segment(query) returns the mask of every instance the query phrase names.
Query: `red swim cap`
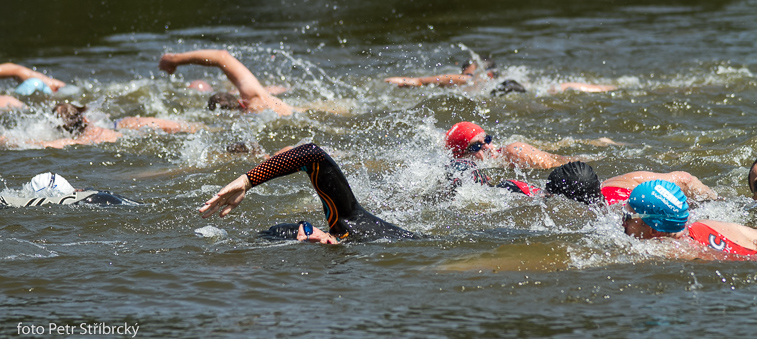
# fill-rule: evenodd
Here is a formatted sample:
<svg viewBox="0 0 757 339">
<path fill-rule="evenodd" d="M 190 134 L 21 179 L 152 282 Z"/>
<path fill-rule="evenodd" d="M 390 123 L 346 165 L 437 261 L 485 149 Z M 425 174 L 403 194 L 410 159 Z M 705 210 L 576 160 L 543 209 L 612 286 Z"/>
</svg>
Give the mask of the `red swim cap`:
<svg viewBox="0 0 757 339">
<path fill-rule="evenodd" d="M 477 135 L 486 132 L 479 126 L 470 122 L 461 122 L 452 126 L 446 133 L 446 141 L 445 143 L 446 147 L 452 149 L 454 157 L 458 158 L 462 157 L 466 154 L 466 150 L 471 140 Z"/>
</svg>

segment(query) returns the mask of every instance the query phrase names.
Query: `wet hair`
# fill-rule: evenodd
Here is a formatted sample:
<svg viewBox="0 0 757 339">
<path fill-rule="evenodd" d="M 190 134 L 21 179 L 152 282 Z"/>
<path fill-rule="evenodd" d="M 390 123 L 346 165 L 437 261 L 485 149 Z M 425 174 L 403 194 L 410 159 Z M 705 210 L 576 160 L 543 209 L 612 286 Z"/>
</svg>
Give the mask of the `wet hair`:
<svg viewBox="0 0 757 339">
<path fill-rule="evenodd" d="M 546 185 L 546 190 L 550 193 L 563 195 L 570 199 L 589 204 L 597 203 L 603 201 L 603 196 L 601 192 L 601 184 L 597 176 L 592 167 L 585 163 L 578 161 L 568 163 L 557 168 L 550 173 Z"/>
<path fill-rule="evenodd" d="M 752 169 L 756 166 L 757 166 L 757 160 L 755 160 L 751 166 L 748 173 L 747 179 L 749 188 L 752 193 L 755 193 L 755 190 L 757 190 L 757 175 L 753 178 L 751 178 Z"/>
<path fill-rule="evenodd" d="M 249 153 L 250 151 L 249 149 L 244 142 L 236 142 L 234 143 L 228 144 L 226 147 L 226 151 L 229 153 Z"/>
<path fill-rule="evenodd" d="M 229 153 L 236 154 L 250 154 L 258 156 L 261 155 L 265 155 L 265 152 L 261 146 L 255 141 L 247 142 L 235 142 L 227 145 L 225 150 Z"/>
<path fill-rule="evenodd" d="M 63 125 L 57 127 L 76 136 L 80 135 L 87 126 L 87 125 L 82 114 L 87 109 L 85 105 L 80 107 L 69 103 L 59 103 L 53 108 L 53 112 L 57 114 L 63 121 Z"/>
<path fill-rule="evenodd" d="M 512 79 L 508 79 L 500 83 L 489 93 L 493 96 L 500 96 L 505 95 L 511 92 L 515 92 L 522 93 L 526 92 L 526 89 L 519 83 Z"/>
<path fill-rule="evenodd" d="M 209 98 L 208 103 L 208 108 L 212 111 L 219 107 L 222 109 L 237 110 L 243 109 L 243 107 L 235 96 L 227 92 L 219 92 L 214 94 Z"/>
<path fill-rule="evenodd" d="M 481 59 L 483 69 L 488 71 L 490 70 L 494 70 L 496 69 L 496 65 L 492 58 L 489 56 L 484 56 L 480 57 L 480 61 Z M 467 68 L 476 62 L 475 60 L 471 60 L 469 59 L 464 62 L 461 68 L 461 72 L 465 72 Z"/>
</svg>

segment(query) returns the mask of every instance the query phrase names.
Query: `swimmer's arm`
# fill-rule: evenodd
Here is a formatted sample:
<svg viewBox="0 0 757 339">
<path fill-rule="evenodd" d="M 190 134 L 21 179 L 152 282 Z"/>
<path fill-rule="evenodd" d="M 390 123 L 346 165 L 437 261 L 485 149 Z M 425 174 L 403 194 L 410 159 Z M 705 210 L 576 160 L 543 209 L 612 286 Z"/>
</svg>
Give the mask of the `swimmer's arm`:
<svg viewBox="0 0 757 339">
<path fill-rule="evenodd" d="M 244 198 L 247 190 L 251 189 L 252 185 L 245 173 L 220 190 L 214 197 L 205 202 L 203 206 L 198 210 L 202 214 L 202 218 L 207 218 L 211 216 L 220 209 L 219 217 L 224 217 L 240 204 Z"/>
<path fill-rule="evenodd" d="M 77 140 L 73 139 L 56 139 L 58 140 L 48 141 L 42 141 L 34 142 L 34 144 L 36 144 L 45 148 L 54 148 L 61 149 L 67 146 L 78 144 L 83 144 Z"/>
<path fill-rule="evenodd" d="M 191 123 L 148 117 L 126 117 L 118 121 L 117 126 L 118 128 L 131 129 L 140 129 L 143 127 L 147 127 L 155 129 L 160 129 L 167 133 L 194 133 L 198 130 L 207 127 L 201 123 Z"/>
<path fill-rule="evenodd" d="M 577 91 L 594 93 L 601 92 L 605 92 L 612 91 L 617 89 L 617 87 L 612 85 L 598 85 L 586 83 L 570 82 L 560 83 L 558 86 L 561 92 L 568 90 L 573 90 Z"/>
<path fill-rule="evenodd" d="M 392 77 L 384 79 L 385 82 L 394 84 L 400 87 L 423 86 L 432 84 L 443 87 L 448 86 L 463 85 L 467 84 L 473 77 L 469 75 L 459 74 L 445 74 L 426 77 Z"/>
<path fill-rule="evenodd" d="M 273 109 L 279 116 L 290 115 L 293 113 L 292 107 L 272 95 L 260 83 L 250 70 L 228 52 L 224 50 L 198 50 L 189 52 L 174 54 L 164 54 L 159 63 L 159 69 L 165 71 L 170 74 L 173 74 L 178 66 L 190 64 L 199 65 L 218 68 L 224 72 L 227 77 L 238 89 L 241 97 L 246 103 L 250 107 L 253 99 L 258 98 L 262 101 L 262 106 L 254 109 Z"/>
<path fill-rule="evenodd" d="M 504 147 L 503 154 L 512 167 L 522 168 L 545 169 L 556 167 L 568 163 L 571 159 L 571 158 L 543 151 L 538 149 L 531 145 L 521 142 L 515 142 Z"/>
<path fill-rule="evenodd" d="M 220 216 L 223 217 L 239 205 L 244 198 L 246 191 L 269 180 L 282 176 L 298 172 L 303 167 L 311 163 L 324 161 L 328 158 L 326 152 L 316 145 L 311 143 L 292 148 L 279 153 L 259 164 L 251 170 L 230 183 L 211 199 L 206 202 L 204 206 L 200 208 L 203 218 L 207 218 L 220 209 L 221 209 Z"/>
<path fill-rule="evenodd" d="M 673 172 L 661 174 L 661 179 L 676 183 L 682 190 L 686 196 L 696 200 L 713 200 L 718 199 L 718 194 L 713 190 L 703 183 L 695 176 L 683 171 L 677 171 Z"/>
<path fill-rule="evenodd" d="M 185 65 L 198 65 L 210 67 L 215 67 L 223 71 L 227 77 L 238 89 L 243 99 L 249 99 L 265 95 L 270 95 L 268 91 L 264 88 L 250 70 L 228 52 L 224 50 L 197 50 L 183 53 L 171 54 L 164 54 L 159 63 L 159 69 L 165 71 L 170 74 L 173 74 L 178 66 Z"/>
<path fill-rule="evenodd" d="M 37 78 L 41 80 L 54 91 L 56 91 L 60 88 L 65 86 L 65 83 L 59 80 L 47 76 L 39 72 L 34 71 L 26 67 L 12 63 L 4 63 L 0 65 L 0 78 L 14 77 L 17 81 L 22 82 L 30 78 Z"/>
<path fill-rule="evenodd" d="M 602 185 L 604 187 L 622 187 L 630 190 L 642 183 L 654 180 L 663 180 L 672 182 L 679 186 L 685 195 L 691 199 L 702 200 L 714 200 L 718 198 L 718 194 L 710 188 L 704 184 L 696 177 L 687 172 L 682 171 L 678 171 L 666 173 L 660 173 L 645 171 L 636 171 L 621 175 L 605 180 Z"/>
<path fill-rule="evenodd" d="M 26 106 L 24 103 L 13 97 L 4 95 L 0 95 L 0 112 L 4 110 L 18 109 L 23 108 Z"/>
</svg>

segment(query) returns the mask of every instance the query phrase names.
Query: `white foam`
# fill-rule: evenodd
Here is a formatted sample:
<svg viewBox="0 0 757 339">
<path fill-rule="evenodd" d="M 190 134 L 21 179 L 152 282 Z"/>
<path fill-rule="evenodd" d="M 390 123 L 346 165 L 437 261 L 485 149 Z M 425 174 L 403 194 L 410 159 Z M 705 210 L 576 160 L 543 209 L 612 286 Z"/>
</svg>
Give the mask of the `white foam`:
<svg viewBox="0 0 757 339">
<path fill-rule="evenodd" d="M 205 227 L 198 228 L 194 230 L 195 234 L 200 237 L 205 238 L 210 238 L 216 240 L 220 240 L 224 239 L 228 237 L 228 233 L 224 230 L 213 226 L 203 226 Z"/>
</svg>

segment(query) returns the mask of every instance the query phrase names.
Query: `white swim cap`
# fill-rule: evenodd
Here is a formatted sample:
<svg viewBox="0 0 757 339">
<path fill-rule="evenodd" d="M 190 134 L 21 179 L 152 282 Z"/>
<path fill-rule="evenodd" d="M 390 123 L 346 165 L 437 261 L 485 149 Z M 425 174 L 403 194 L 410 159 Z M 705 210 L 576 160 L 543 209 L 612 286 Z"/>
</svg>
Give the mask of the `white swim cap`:
<svg viewBox="0 0 757 339">
<path fill-rule="evenodd" d="M 34 192 L 49 192 L 55 194 L 61 194 L 66 195 L 74 193 L 75 189 L 69 183 L 66 179 L 59 175 L 58 175 L 49 172 L 36 175 L 31 181 L 31 186 Z"/>
</svg>

